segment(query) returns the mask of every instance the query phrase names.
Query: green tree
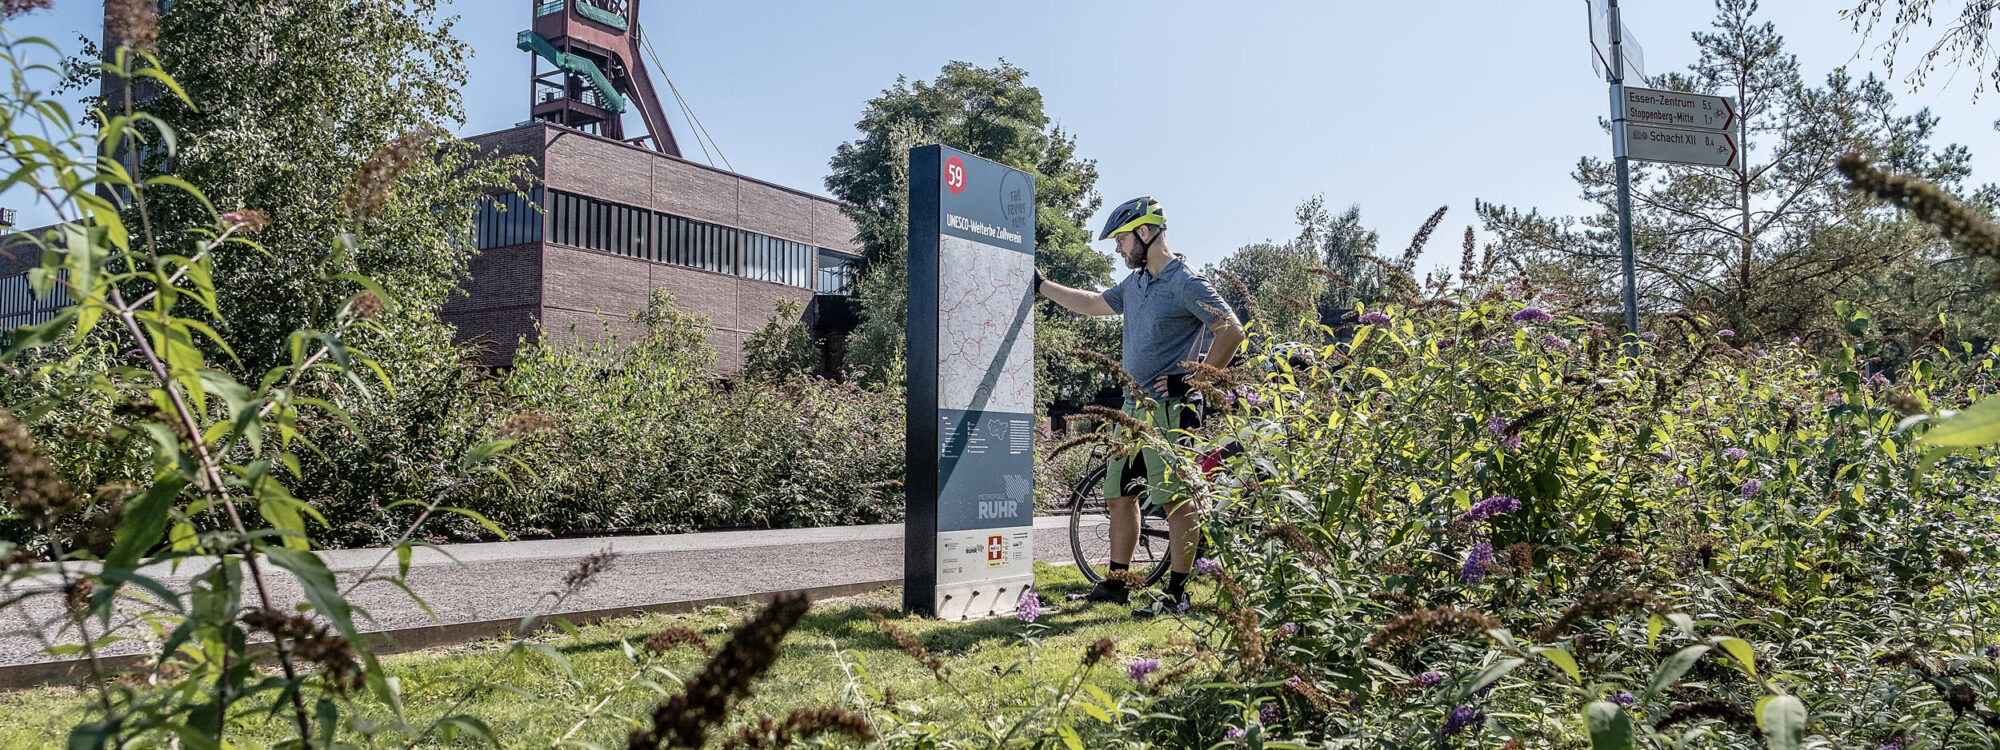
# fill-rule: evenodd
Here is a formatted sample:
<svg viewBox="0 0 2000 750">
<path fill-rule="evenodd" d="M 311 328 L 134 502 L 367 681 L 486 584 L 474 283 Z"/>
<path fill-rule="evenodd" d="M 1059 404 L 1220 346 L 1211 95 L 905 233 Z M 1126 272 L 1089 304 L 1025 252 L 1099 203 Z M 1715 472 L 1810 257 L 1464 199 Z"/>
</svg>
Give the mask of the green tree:
<svg viewBox="0 0 2000 750">
<path fill-rule="evenodd" d="M 1376 269 L 1368 259 L 1375 256 L 1379 246 L 1379 233 L 1361 225 L 1361 209 L 1357 203 L 1336 216 L 1325 207 L 1324 195 L 1305 200 L 1295 211 L 1300 231 L 1293 244 L 1315 251 L 1322 265 L 1345 282 L 1330 284 L 1326 294 L 1321 299 L 1320 311 L 1323 320 L 1333 320 L 1359 302 L 1373 300 L 1380 287 L 1375 275 Z"/>
<path fill-rule="evenodd" d="M 808 327 L 802 317 L 803 306 L 797 299 L 785 298 L 780 301 L 772 316 L 763 327 L 749 337 L 744 345 L 745 361 L 743 376 L 771 382 L 779 382 L 812 373 L 818 366 L 820 357 Z"/>
<path fill-rule="evenodd" d="M 1748 138 L 1746 171 L 1633 162 L 1634 229 L 1642 309 L 1657 311 L 1696 307 L 1716 312 L 1720 325 L 1750 337 L 1793 337 L 1833 330 L 1829 300 L 1887 301 L 1884 278 L 1949 260 L 1947 246 L 1841 189 L 1834 161 L 1847 152 L 1869 153 L 1890 168 L 1956 187 L 1969 173 L 1969 153 L 1962 146 L 1932 147 L 1936 118 L 1925 111 L 1899 116 L 1885 82 L 1875 78 L 1857 79 L 1837 70 L 1817 86 L 1808 84 L 1772 23 L 1758 21 L 1754 0 L 1718 0 L 1714 31 L 1694 35 L 1702 57 L 1685 72 L 1663 76 L 1659 85 L 1672 90 L 1729 96 L 1736 100 Z M 1587 157 L 1574 174 L 1585 198 L 1600 206 L 1596 215 L 1567 220 L 1481 203 L 1482 220 L 1500 236 L 1500 248 L 1528 270 L 1546 269 L 1582 307 L 1613 311 L 1617 307 L 1619 270 L 1613 166 L 1609 160 Z M 1936 314 L 1932 311 L 1906 311 L 1911 318 Z"/>
<path fill-rule="evenodd" d="M 1310 340 L 1320 323 L 1320 301 L 1330 285 L 1313 271 L 1323 268 L 1315 250 L 1296 242 L 1279 244 L 1266 241 L 1243 246 L 1224 258 L 1205 275 L 1218 285 L 1218 290 L 1246 322 L 1253 321 L 1270 335 L 1284 341 Z M 1222 274 L 1227 274 L 1244 283 L 1241 291 Z M 1246 300 L 1244 290 L 1253 298 Z"/>
<path fill-rule="evenodd" d="M 1918 41 L 1919 37 L 1940 30 L 1917 66 L 1906 74 L 1905 80 L 1914 86 L 1925 85 L 1941 61 L 1955 69 L 1970 67 L 1978 76 L 1974 96 L 1984 92 L 1987 79 L 2000 88 L 2000 52 L 1992 44 L 1991 35 L 1996 15 L 2000 15 L 2000 5 L 1988 0 L 1966 0 L 1962 2 L 1930 0 L 1858 0 L 1853 8 L 1842 10 L 1840 15 L 1853 21 L 1855 31 L 1870 39 L 1887 19 L 1886 37 L 1880 47 L 1885 68 L 1893 75 L 1903 44 Z M 1940 12 L 1947 20 L 1941 27 L 1937 22 Z M 1889 17 L 1887 12 L 1893 5 L 1895 13 Z M 1992 71 L 1981 73 L 1989 65 Z"/>
<path fill-rule="evenodd" d="M 1089 289 L 1110 283 L 1110 256 L 1091 249 L 1084 224 L 1100 205 L 1095 161 L 1079 158 L 1075 137 L 1050 123 L 1039 90 L 1026 84 L 1027 72 L 1004 61 L 990 68 L 963 62 L 948 63 L 931 82 L 899 77 L 896 84 L 868 102 L 857 126 L 861 136 L 838 147 L 825 184 L 855 222 L 864 252 L 855 301 L 861 324 L 849 340 L 846 360 L 873 382 L 899 384 L 905 352 L 909 149 L 926 144 L 944 144 L 1036 175 L 1037 217 L 1035 231 L 1038 264 L 1048 279 Z M 1057 312 L 1045 303 L 1038 304 L 1038 329 L 1061 330 L 1065 324 L 1048 322 Z M 1060 356 L 1044 343 L 1038 332 L 1038 356 Z"/>
<path fill-rule="evenodd" d="M 286 0 L 250 8 L 230 0 L 179 0 L 159 17 L 159 59 L 196 106 L 147 86 L 107 86 L 103 111 L 122 111 L 125 98 L 175 131 L 181 148 L 170 157 L 163 148 L 142 148 L 142 175 L 170 174 L 199 188 L 221 210 L 260 210 L 272 223 L 256 235 L 262 249 L 233 245 L 216 257 L 216 271 L 235 280 L 217 293 L 225 328 L 245 344 L 236 350 L 246 372 L 258 375 L 286 360 L 285 332 L 324 327 L 358 287 L 344 281 L 321 281 L 343 272 L 375 278 L 397 301 L 384 321 L 386 329 L 443 325 L 431 315 L 466 276 L 474 199 L 525 182 L 519 161 L 481 159 L 470 145 L 441 134 L 464 121 L 460 89 L 466 82 L 467 45 L 453 35 L 453 20 L 439 17 L 436 0 L 392 0 L 358 3 L 335 0 Z M 130 206 L 128 223 L 148 222 L 164 238 L 177 238 L 206 225 L 206 208 L 184 192 L 152 191 L 147 206 Z M 392 141 L 407 164 L 399 188 L 381 195 L 357 195 L 346 188 L 365 160 Z M 344 232 L 358 202 L 381 201 L 347 247 L 329 240 Z M 72 64 L 81 85 L 95 85 L 97 49 L 88 49 Z"/>
</svg>

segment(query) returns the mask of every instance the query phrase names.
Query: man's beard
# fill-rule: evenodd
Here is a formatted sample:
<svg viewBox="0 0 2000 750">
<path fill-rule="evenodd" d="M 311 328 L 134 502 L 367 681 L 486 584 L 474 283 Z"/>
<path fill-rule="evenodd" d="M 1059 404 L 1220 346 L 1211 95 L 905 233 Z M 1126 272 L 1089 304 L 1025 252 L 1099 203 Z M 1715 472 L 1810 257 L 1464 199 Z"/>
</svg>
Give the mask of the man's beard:
<svg viewBox="0 0 2000 750">
<path fill-rule="evenodd" d="M 1121 253 L 1127 267 L 1132 270 L 1140 270 L 1146 267 L 1146 261 L 1143 250 L 1137 256 Z"/>
</svg>

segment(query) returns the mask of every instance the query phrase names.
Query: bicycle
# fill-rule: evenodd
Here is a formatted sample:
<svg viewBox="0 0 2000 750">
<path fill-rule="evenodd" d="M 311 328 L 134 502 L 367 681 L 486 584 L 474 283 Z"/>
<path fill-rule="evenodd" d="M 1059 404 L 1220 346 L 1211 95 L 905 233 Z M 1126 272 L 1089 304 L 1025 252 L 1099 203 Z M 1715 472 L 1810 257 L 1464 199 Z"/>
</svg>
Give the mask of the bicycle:
<svg viewBox="0 0 2000 750">
<path fill-rule="evenodd" d="M 1110 524 L 1108 501 L 1101 492 L 1109 466 L 1109 449 L 1100 446 L 1091 452 L 1087 463 L 1090 467 L 1070 489 L 1064 503 L 1069 513 L 1068 530 L 1073 559 L 1080 572 L 1093 584 L 1107 577 L 1108 568 L 1100 569 L 1098 561 L 1108 559 Z M 1172 554 L 1169 525 L 1165 508 L 1140 500 L 1141 518 L 1137 541 L 1130 564 L 1133 574 L 1141 577 L 1148 586 L 1158 582 L 1170 570 Z M 1198 517 L 1196 557 L 1207 547 L 1207 523 Z M 1223 451 L 1218 457 L 1233 455 L 1234 451 Z"/>
</svg>

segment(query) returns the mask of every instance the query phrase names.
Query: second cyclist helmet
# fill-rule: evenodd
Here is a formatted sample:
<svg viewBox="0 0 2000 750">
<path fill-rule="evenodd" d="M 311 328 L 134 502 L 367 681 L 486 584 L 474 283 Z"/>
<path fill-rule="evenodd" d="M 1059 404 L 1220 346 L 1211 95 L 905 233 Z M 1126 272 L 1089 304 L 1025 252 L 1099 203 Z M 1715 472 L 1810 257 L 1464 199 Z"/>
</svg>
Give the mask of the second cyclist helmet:
<svg viewBox="0 0 2000 750">
<path fill-rule="evenodd" d="M 1165 229 L 1165 223 L 1163 210 L 1159 202 L 1148 196 L 1130 200 L 1112 209 L 1097 240 L 1108 239 L 1121 232 L 1134 230 L 1138 226 L 1150 224 Z"/>
</svg>

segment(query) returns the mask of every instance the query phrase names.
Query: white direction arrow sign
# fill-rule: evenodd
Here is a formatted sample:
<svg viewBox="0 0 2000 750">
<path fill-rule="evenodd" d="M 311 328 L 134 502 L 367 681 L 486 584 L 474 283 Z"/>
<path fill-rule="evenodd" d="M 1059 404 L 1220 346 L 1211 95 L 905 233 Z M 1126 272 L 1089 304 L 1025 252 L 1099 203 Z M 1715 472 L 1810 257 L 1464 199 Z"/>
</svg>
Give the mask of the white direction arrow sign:
<svg viewBox="0 0 2000 750">
<path fill-rule="evenodd" d="M 1627 126 L 1628 135 L 1627 154 L 1632 158 L 1649 161 L 1729 168 L 1741 170 L 1743 166 L 1739 149 L 1730 133 L 1653 126 L 1630 122 Z"/>
<path fill-rule="evenodd" d="M 1625 90 L 1627 120 L 1635 124 L 1722 131 L 1730 130 L 1737 122 L 1733 101 L 1724 97 L 1676 92 L 1627 86 Z"/>
</svg>

